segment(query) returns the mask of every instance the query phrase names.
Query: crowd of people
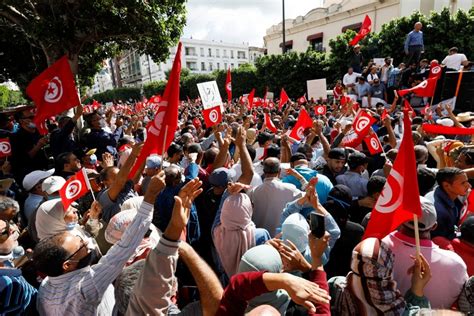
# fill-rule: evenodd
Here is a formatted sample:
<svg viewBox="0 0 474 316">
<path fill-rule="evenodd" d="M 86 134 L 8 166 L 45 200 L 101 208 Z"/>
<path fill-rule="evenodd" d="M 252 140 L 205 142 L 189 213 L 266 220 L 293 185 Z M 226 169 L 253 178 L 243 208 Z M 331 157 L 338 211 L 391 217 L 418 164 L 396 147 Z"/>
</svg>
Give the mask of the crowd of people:
<svg viewBox="0 0 474 316">
<path fill-rule="evenodd" d="M 258 107 L 249 108 L 239 102 L 226 102 L 222 122 L 212 127 L 205 126 L 200 101 L 180 102 L 178 129 L 164 155 L 150 155 L 135 175 L 130 172 L 142 150 L 147 134 L 146 125 L 153 119 L 154 111 L 146 107 L 129 115 L 105 106 L 86 114 L 81 106 L 77 106 L 73 117 L 63 115 L 48 122 L 49 135 L 41 136 L 32 120 L 35 114 L 28 108 L 13 115 L 0 114 L 0 138 L 10 138 L 12 156 L 0 158 L 2 189 L 0 200 L 1 315 L 201 315 L 413 315 L 426 312 L 474 313 L 474 223 L 471 185 L 474 181 L 474 135 L 430 135 L 421 128 L 423 123 L 449 119 L 454 127 L 474 127 L 474 113 L 454 114 L 451 107 L 441 105 L 432 112 L 422 112 L 413 104 L 410 114 L 422 213 L 417 227 L 409 220 L 382 239 L 363 238 L 371 212 L 383 190 L 398 152 L 403 133 L 401 100 L 395 90 L 419 84 L 431 63 L 421 58 L 420 36 L 411 35 L 415 44 L 407 39 L 408 71 L 404 64 L 394 68 L 389 57 L 379 69 L 356 55 L 340 85 L 347 95 L 355 95 L 354 100 L 342 105 L 339 97 L 329 104 L 325 115 L 316 115 L 312 101 L 302 104 L 290 102 L 282 108 Z M 371 130 L 380 140 L 384 150 L 371 155 L 365 143 L 353 147 L 345 146 L 344 137 L 351 132 L 357 111 L 367 111 L 375 120 Z M 59 192 L 67 181 L 81 169 L 85 170 L 92 190 L 65 210 Z M 310 113 L 313 123 L 298 140 L 289 136 L 303 108 Z M 267 114 L 277 129 L 272 133 L 264 120 Z M 420 237 L 420 255 L 416 256 L 416 234 Z M 371 102 L 371 96 L 386 102 Z"/>
</svg>

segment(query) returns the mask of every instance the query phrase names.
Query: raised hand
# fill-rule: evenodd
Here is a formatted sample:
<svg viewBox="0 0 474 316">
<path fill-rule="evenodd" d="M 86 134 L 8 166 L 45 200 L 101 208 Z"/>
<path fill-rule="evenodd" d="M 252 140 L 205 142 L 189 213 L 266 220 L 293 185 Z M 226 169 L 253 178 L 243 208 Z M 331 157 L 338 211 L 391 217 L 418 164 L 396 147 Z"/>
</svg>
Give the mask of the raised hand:
<svg viewBox="0 0 474 316">
<path fill-rule="evenodd" d="M 317 284 L 302 278 L 297 277 L 289 274 L 285 274 L 285 280 L 283 288 L 287 291 L 292 300 L 299 305 L 303 306 L 310 311 L 314 313 L 316 310 L 314 303 L 329 304 L 330 298 L 329 294 L 325 290 L 320 288 Z"/>
</svg>

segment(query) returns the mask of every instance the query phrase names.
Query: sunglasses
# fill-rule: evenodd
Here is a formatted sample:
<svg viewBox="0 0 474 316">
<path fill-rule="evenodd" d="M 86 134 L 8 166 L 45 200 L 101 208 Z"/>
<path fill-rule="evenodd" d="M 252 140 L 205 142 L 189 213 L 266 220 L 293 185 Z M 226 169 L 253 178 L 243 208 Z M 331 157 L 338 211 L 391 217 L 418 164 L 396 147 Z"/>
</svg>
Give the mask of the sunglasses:
<svg viewBox="0 0 474 316">
<path fill-rule="evenodd" d="M 67 260 L 74 261 L 79 261 L 77 260 L 69 260 L 73 257 L 82 249 L 87 246 L 87 243 L 81 238 L 83 237 L 78 236 L 76 237 L 80 238 L 81 246 L 72 254 L 65 259 L 65 261 L 69 261 Z"/>
</svg>

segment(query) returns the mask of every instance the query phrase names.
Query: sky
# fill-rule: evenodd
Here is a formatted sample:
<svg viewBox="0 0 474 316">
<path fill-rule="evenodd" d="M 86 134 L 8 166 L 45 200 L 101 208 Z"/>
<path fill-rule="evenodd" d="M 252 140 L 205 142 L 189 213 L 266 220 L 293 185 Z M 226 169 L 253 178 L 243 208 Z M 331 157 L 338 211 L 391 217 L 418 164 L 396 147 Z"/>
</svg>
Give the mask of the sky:
<svg viewBox="0 0 474 316">
<path fill-rule="evenodd" d="M 266 33 L 266 29 L 282 21 L 282 0 L 188 0 L 187 5 L 187 24 L 184 30 L 183 37 L 187 38 L 211 40 L 235 43 L 249 42 L 250 46 L 256 46 L 263 47 L 263 37 Z M 287 19 L 296 17 L 299 15 L 304 15 L 312 9 L 320 6 L 323 0 L 285 0 L 285 15 Z"/>
</svg>

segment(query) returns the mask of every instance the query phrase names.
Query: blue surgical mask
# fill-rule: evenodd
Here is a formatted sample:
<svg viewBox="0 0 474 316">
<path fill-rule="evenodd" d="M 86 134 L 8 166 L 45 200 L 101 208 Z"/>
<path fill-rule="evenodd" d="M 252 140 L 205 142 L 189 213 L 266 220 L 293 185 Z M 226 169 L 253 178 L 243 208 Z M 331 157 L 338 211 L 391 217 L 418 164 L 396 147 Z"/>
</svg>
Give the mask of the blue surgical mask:
<svg viewBox="0 0 474 316">
<path fill-rule="evenodd" d="M 94 154 L 90 156 L 90 163 L 94 165 L 96 164 L 98 159 L 96 155 Z"/>
<path fill-rule="evenodd" d="M 29 128 L 33 129 L 36 128 L 36 124 L 32 122 L 28 123 L 28 128 Z"/>
<path fill-rule="evenodd" d="M 66 225 L 66 230 L 69 231 L 73 230 L 77 225 L 79 223 L 76 221 L 68 223 Z"/>
<path fill-rule="evenodd" d="M 13 126 L 12 133 L 16 133 L 19 129 L 19 124 L 17 123 L 16 122 Z"/>
</svg>

